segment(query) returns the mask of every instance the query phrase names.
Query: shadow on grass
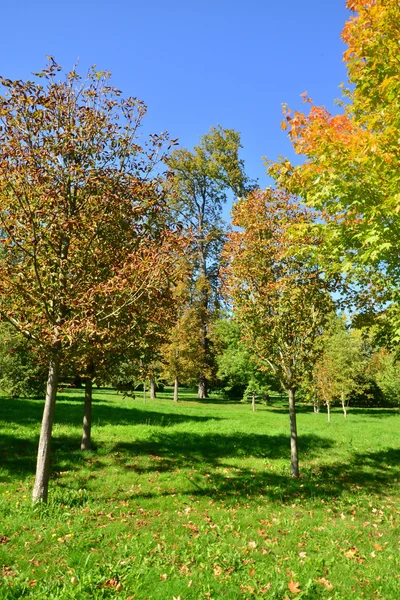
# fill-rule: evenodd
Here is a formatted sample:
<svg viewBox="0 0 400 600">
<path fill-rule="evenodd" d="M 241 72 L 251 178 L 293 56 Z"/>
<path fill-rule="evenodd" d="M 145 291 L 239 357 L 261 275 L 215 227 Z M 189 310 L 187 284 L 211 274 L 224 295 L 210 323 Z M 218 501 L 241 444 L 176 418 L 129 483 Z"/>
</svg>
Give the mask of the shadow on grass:
<svg viewBox="0 0 400 600">
<path fill-rule="evenodd" d="M 258 471 L 245 467 L 232 467 L 230 463 L 219 462 L 219 470 L 208 473 L 207 478 L 187 476 L 187 488 L 179 491 L 179 495 L 193 497 L 206 497 L 227 503 L 253 499 L 261 501 L 265 498 L 284 504 L 290 504 L 303 500 L 310 500 L 333 502 L 343 497 L 351 503 L 355 501 L 355 497 L 360 493 L 369 497 L 386 495 L 398 489 L 397 479 L 400 475 L 400 449 L 390 449 L 366 454 L 354 454 L 351 460 L 345 465 L 339 462 L 324 466 L 316 472 L 305 468 L 300 479 L 293 479 L 288 473 L 282 473 L 270 470 Z M 152 492 L 132 492 L 129 496 L 133 499 L 155 498 L 170 495 L 169 490 Z M 193 468 L 204 464 L 203 460 L 193 461 L 192 455 L 190 463 Z M 163 464 L 157 466 L 157 472 L 163 470 Z M 167 468 L 173 468 L 171 463 Z"/>
<path fill-rule="evenodd" d="M 137 425 L 144 424 L 156 426 L 167 427 L 186 422 L 206 422 L 210 420 L 218 420 L 222 417 L 213 417 L 183 414 L 178 412 L 164 412 L 154 411 L 149 403 L 146 408 L 142 407 L 128 406 L 124 407 L 107 404 L 97 400 L 93 402 L 92 415 L 93 422 L 100 426 L 104 424 L 125 425 Z M 2 410 L 2 424 L 13 424 L 17 426 L 26 425 L 37 423 L 39 428 L 42 416 L 44 401 L 25 399 L 14 399 L 5 401 Z M 77 426 L 82 423 L 83 415 L 83 397 L 78 403 L 75 399 L 71 401 L 71 396 L 59 394 L 57 401 L 54 419 L 56 423 Z"/>
</svg>

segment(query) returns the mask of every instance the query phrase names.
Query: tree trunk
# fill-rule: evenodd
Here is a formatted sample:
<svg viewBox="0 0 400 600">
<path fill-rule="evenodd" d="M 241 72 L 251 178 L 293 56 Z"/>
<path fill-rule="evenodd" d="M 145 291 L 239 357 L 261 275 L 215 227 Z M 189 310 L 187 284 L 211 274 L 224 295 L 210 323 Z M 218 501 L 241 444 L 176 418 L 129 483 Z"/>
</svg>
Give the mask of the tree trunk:
<svg viewBox="0 0 400 600">
<path fill-rule="evenodd" d="M 178 378 L 175 378 L 174 383 L 174 393 L 173 400 L 174 402 L 178 402 L 178 391 L 179 385 Z"/>
<path fill-rule="evenodd" d="M 57 344 L 50 358 L 45 400 L 40 436 L 38 450 L 36 472 L 35 482 L 32 497 L 33 502 L 46 502 L 48 495 L 48 487 L 50 472 L 50 448 L 52 428 L 53 424 L 60 364 L 61 345 Z"/>
<path fill-rule="evenodd" d="M 342 392 L 341 397 L 341 402 L 343 410 L 344 418 L 347 418 L 347 411 L 345 399 L 344 392 Z"/>
<path fill-rule="evenodd" d="M 326 403 L 327 407 L 328 423 L 332 422 L 331 421 L 330 406 L 330 402 L 328 402 Z"/>
<path fill-rule="evenodd" d="M 156 398 L 155 379 L 153 375 L 151 375 L 150 378 L 150 399 L 153 400 Z"/>
<path fill-rule="evenodd" d="M 255 395 L 253 392 L 252 397 L 252 411 L 255 412 Z"/>
<path fill-rule="evenodd" d="M 83 422 L 83 427 L 81 443 L 81 450 L 89 450 L 91 447 L 91 427 L 92 397 L 92 374 L 88 374 L 85 383 L 84 413 Z"/>
<path fill-rule="evenodd" d="M 319 413 L 320 409 L 318 401 L 315 398 L 313 401 L 313 409 L 315 414 Z"/>
<path fill-rule="evenodd" d="M 207 390 L 207 383 L 206 379 L 204 375 L 201 375 L 199 380 L 198 389 L 198 393 L 197 395 L 198 399 L 204 399 L 208 397 Z"/>
<path fill-rule="evenodd" d="M 298 455 L 297 432 L 296 418 L 295 399 L 295 389 L 288 389 L 289 404 L 290 424 L 291 450 L 291 469 L 293 477 L 298 478 L 299 476 Z"/>
<path fill-rule="evenodd" d="M 143 391 L 144 405 L 146 405 L 146 380 L 144 380 L 143 385 Z"/>
</svg>

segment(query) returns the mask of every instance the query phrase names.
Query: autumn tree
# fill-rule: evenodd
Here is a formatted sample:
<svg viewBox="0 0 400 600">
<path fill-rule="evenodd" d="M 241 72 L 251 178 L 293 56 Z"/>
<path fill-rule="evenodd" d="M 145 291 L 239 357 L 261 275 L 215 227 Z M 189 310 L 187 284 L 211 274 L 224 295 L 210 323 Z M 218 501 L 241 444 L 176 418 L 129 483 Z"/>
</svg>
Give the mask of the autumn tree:
<svg viewBox="0 0 400 600">
<path fill-rule="evenodd" d="M 198 398 L 207 397 L 207 371 L 213 368 L 213 359 L 210 340 L 210 326 L 216 313 L 219 302 L 219 274 L 221 251 L 225 238 L 225 228 L 222 218 L 222 207 L 231 192 L 237 197 L 244 194 L 252 185 L 245 175 L 243 161 L 239 158 L 240 136 L 234 129 L 213 128 L 200 139 L 200 144 L 191 151 L 186 149 L 175 149 L 167 162 L 174 176 L 171 189 L 171 204 L 176 212 L 177 218 L 192 235 L 192 250 L 191 259 L 193 267 L 193 290 L 192 305 L 199 317 L 200 344 L 198 354 L 200 371 L 198 383 Z"/>
<path fill-rule="evenodd" d="M 303 99 L 310 109 L 306 112 L 294 111 L 285 106 L 282 127 L 287 130 L 296 153 L 307 160 L 295 166 L 287 159 L 270 165 L 270 173 L 281 186 L 300 197 L 308 205 L 324 211 L 326 219 L 324 226 L 326 266 L 339 271 L 344 271 L 355 280 L 361 280 L 357 290 L 370 288 L 373 299 L 379 299 L 385 306 L 389 302 L 399 303 L 400 275 L 399 267 L 400 195 L 400 158 L 398 150 L 400 127 L 400 82 L 399 59 L 400 27 L 400 3 L 396 0 L 347 0 L 346 7 L 354 13 L 345 25 L 341 38 L 347 45 L 344 57 L 348 75 L 348 85 L 344 86 L 341 110 L 334 114 L 316 104 L 304 92 Z M 391 311 L 394 335 L 400 335 L 400 312 Z M 382 281 L 374 282 L 377 271 L 386 276 Z"/>
<path fill-rule="evenodd" d="M 115 319 L 128 317 L 127 308 L 157 302 L 166 289 L 173 252 L 162 250 L 174 244 L 174 233 L 162 223 L 167 212 L 158 180 L 151 175 L 153 166 L 163 152 L 164 138 L 154 135 L 141 147 L 136 133 L 146 110 L 142 102 L 133 98 L 122 99 L 120 92 L 109 84 L 109 74 L 91 69 L 84 80 L 73 70 L 63 76 L 60 68 L 51 57 L 48 66 L 32 81 L 16 81 L 0 78 L 4 93 L 0 98 L 0 239 L 2 251 L 0 265 L 0 315 L 36 345 L 47 359 L 49 366 L 33 500 L 47 500 L 51 433 L 61 363 L 85 344 L 113 344 L 109 333 Z"/>
<path fill-rule="evenodd" d="M 317 265 L 310 262 L 310 248 L 320 241 L 308 228 L 313 218 L 295 199 L 282 192 L 271 189 L 256 191 L 235 205 L 233 211 L 233 224 L 240 229 L 230 234 L 226 250 L 230 263 L 227 273 L 227 290 L 232 300 L 235 317 L 243 330 L 247 343 L 257 358 L 261 369 L 271 369 L 287 392 L 289 401 L 291 448 L 291 470 L 294 477 L 299 477 L 295 394 L 305 374 L 310 371 L 316 359 L 316 340 L 321 334 L 328 315 L 332 308 L 332 301 L 328 291 L 328 282 L 322 275 Z"/>
</svg>

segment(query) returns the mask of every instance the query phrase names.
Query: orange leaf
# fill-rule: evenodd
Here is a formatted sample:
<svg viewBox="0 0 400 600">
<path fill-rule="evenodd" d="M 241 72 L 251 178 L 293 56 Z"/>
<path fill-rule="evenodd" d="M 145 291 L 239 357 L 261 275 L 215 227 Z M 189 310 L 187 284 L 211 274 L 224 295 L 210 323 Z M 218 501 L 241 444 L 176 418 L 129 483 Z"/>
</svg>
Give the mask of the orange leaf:
<svg viewBox="0 0 400 600">
<path fill-rule="evenodd" d="M 301 592 L 301 590 L 299 586 L 299 582 L 294 582 L 292 578 L 288 584 L 288 588 L 293 594 L 297 594 Z"/>
</svg>

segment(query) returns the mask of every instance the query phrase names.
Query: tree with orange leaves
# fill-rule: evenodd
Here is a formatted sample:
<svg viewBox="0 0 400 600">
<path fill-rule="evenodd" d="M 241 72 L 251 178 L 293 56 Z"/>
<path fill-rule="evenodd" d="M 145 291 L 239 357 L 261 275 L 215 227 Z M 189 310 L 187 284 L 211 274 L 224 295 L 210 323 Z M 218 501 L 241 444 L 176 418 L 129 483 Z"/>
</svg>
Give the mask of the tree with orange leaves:
<svg viewBox="0 0 400 600">
<path fill-rule="evenodd" d="M 331 268 L 348 271 L 360 270 L 365 284 L 379 271 L 385 279 L 382 289 L 375 285 L 374 291 L 383 293 L 383 299 L 398 301 L 400 253 L 400 157 L 399 148 L 400 126 L 400 3 L 396 0 L 348 0 L 346 5 L 353 13 L 343 30 L 342 38 L 348 47 L 343 57 L 347 67 L 349 86 L 343 89 L 342 112 L 334 116 L 323 107 L 315 106 L 307 94 L 303 94 L 303 100 L 311 106 L 308 113 L 293 111 L 284 106 L 285 118 L 281 126 L 287 130 L 297 154 L 307 157 L 304 162 L 296 167 L 286 160 L 270 164 L 269 172 L 282 187 L 299 196 L 310 206 L 324 212 L 325 217 L 326 251 Z M 400 333 L 399 319 L 396 326 Z"/>
<path fill-rule="evenodd" d="M 333 303 L 328 291 L 329 284 L 320 271 L 317 265 L 310 262 L 310 246 L 318 244 L 319 240 L 308 227 L 312 222 L 312 215 L 293 198 L 281 191 L 268 189 L 264 191 L 255 191 L 235 205 L 233 211 L 233 224 L 240 229 L 230 233 L 226 253 L 229 264 L 226 273 L 226 289 L 232 301 L 235 318 L 241 326 L 248 348 L 252 351 L 261 370 L 272 370 L 288 394 L 290 419 L 291 451 L 291 470 L 294 477 L 299 477 L 295 399 L 295 393 L 304 377 L 312 368 L 318 354 L 316 342 L 333 307 Z"/>
<path fill-rule="evenodd" d="M 50 444 L 60 367 L 66 359 L 79 356 L 89 362 L 109 351 L 124 326 L 140 336 L 143 330 L 143 320 L 153 306 L 156 312 L 170 294 L 170 282 L 179 253 L 180 241 L 168 222 L 168 213 L 160 180 L 152 175 L 152 169 L 162 156 L 166 137 L 153 135 L 143 147 L 138 143 L 137 130 L 146 111 L 142 102 L 134 98 L 122 99 L 120 91 L 110 86 L 108 73 L 91 70 L 84 80 L 74 70 L 60 77 L 61 69 L 51 56 L 48 66 L 32 81 L 16 81 L 0 78 L 4 93 L 0 98 L 0 316 L 40 348 L 49 365 L 46 395 L 39 445 L 33 500 L 47 500 L 50 469 Z"/>
</svg>

